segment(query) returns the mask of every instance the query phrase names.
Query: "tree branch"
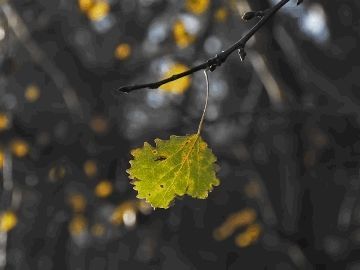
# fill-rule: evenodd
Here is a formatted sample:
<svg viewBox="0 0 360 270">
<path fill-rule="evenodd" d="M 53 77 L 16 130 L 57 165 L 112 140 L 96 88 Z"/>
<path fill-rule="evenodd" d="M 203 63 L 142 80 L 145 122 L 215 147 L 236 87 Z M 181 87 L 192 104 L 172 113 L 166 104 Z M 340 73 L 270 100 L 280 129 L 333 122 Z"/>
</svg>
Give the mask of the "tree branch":
<svg viewBox="0 0 360 270">
<path fill-rule="evenodd" d="M 125 86 L 118 89 L 118 91 L 124 92 L 128 93 L 135 90 L 146 88 L 151 89 L 155 89 L 166 83 L 177 80 L 181 78 L 192 74 L 201 70 L 210 69 L 208 70 L 213 71 L 223 63 L 224 63 L 230 54 L 237 50 L 240 57 L 241 61 L 244 61 L 246 55 L 245 50 L 245 46 L 248 41 L 277 11 L 291 0 L 282 0 L 274 6 L 270 8 L 263 11 L 251 11 L 244 14 L 243 17 L 244 20 L 249 20 L 257 17 L 261 18 L 244 36 L 230 47 L 229 48 L 204 62 L 184 72 L 177 74 L 165 79 L 151 83 L 135 85 Z M 298 0 L 297 4 L 299 5 L 303 0 Z"/>
</svg>

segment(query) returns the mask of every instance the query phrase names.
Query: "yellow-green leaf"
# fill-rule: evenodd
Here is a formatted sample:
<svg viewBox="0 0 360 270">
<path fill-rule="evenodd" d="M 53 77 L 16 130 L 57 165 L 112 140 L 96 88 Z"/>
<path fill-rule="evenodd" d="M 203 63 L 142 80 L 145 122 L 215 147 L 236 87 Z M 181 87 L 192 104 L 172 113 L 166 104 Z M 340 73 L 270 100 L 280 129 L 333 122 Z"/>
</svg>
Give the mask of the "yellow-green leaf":
<svg viewBox="0 0 360 270">
<path fill-rule="evenodd" d="M 134 149 L 131 153 L 135 159 L 130 161 L 131 166 L 127 171 L 130 177 L 133 181 L 134 189 L 138 191 L 138 198 L 145 199 L 155 208 L 168 208 L 170 204 L 176 196 L 190 195 L 191 197 L 203 199 L 207 197 L 213 186 L 217 186 L 220 183 L 216 176 L 214 165 L 216 158 L 199 134 L 184 136 L 171 136 L 169 140 L 165 140 L 155 139 L 155 147 L 145 142 L 143 148 Z"/>
</svg>

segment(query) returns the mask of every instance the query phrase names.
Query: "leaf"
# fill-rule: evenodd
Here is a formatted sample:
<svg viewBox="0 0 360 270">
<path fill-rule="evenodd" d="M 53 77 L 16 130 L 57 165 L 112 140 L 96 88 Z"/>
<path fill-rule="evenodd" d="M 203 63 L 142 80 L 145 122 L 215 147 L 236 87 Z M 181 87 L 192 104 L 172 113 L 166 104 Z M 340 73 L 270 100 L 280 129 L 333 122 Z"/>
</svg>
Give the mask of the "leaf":
<svg viewBox="0 0 360 270">
<path fill-rule="evenodd" d="M 168 208 L 171 202 L 178 196 L 190 195 L 191 197 L 203 199 L 207 197 L 213 186 L 217 186 L 220 183 L 215 174 L 214 164 L 217 159 L 199 134 L 194 134 L 185 136 L 170 136 L 170 140 L 165 140 L 155 139 L 156 146 L 154 147 L 145 142 L 143 148 L 134 149 L 131 153 L 135 159 L 130 161 L 131 166 L 127 171 L 130 177 L 133 181 L 134 189 L 138 191 L 137 197 L 141 199 L 145 199 L 155 208 Z"/>
</svg>

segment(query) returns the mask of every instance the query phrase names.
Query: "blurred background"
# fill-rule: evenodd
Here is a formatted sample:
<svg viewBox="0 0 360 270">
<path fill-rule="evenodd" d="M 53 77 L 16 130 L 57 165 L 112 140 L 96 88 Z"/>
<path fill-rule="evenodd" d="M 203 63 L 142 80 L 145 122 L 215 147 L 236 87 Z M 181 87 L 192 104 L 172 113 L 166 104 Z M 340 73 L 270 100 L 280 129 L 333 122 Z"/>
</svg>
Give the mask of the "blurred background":
<svg viewBox="0 0 360 270">
<path fill-rule="evenodd" d="M 353 0 L 306 0 L 299 6 L 292 0 L 247 43 L 247 59 L 242 63 L 237 54 L 231 55 L 223 65 L 210 75 L 210 96 L 203 136 L 218 158 L 220 184 L 205 200 L 179 198 L 169 210 L 154 210 L 145 202 L 138 200 L 126 173 L 131 150 L 157 138 L 167 139 L 171 134 L 184 135 L 196 131 L 205 98 L 205 78 L 201 72 L 166 85 L 159 90 L 141 90 L 128 94 L 115 92 L 118 87 L 130 84 L 151 82 L 184 70 L 208 59 L 238 40 L 258 19 L 247 22 L 240 19 L 243 13 L 250 10 L 266 9 L 279 1 L 246 0 L 0 0 L 0 269 L 38 270 L 57 269 L 81 270 L 150 269 L 269 269 L 280 270 L 303 269 L 360 269 L 360 137 L 360 71 L 358 45 L 360 38 L 360 2 Z"/>
</svg>

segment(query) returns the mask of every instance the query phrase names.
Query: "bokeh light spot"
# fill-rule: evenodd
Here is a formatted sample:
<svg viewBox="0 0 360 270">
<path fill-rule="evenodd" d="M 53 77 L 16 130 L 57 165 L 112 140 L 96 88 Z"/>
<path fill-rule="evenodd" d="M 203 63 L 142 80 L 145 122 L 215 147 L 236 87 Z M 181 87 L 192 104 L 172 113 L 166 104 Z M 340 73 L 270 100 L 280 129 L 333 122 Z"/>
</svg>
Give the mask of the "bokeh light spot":
<svg viewBox="0 0 360 270">
<path fill-rule="evenodd" d="M 24 97 L 25 95 L 25 99 L 29 102 L 34 102 L 38 100 L 40 96 L 40 89 L 37 85 L 33 84 L 26 87 Z"/>
<path fill-rule="evenodd" d="M 4 165 L 5 159 L 5 155 L 3 150 L 1 148 L 0 150 L 0 169 L 2 169 Z"/>
<path fill-rule="evenodd" d="M 258 240 L 262 232 L 261 226 L 259 224 L 255 223 L 256 224 L 251 224 L 245 231 L 241 233 L 236 236 L 235 241 L 236 245 L 242 248 L 249 246 L 254 243 Z"/>
<path fill-rule="evenodd" d="M 0 112 L 0 132 L 4 130 L 8 129 L 10 122 L 9 117 L 4 113 Z"/>
<path fill-rule="evenodd" d="M 13 229 L 16 225 L 18 221 L 17 217 L 13 211 L 7 210 L 9 211 L 6 211 L 1 214 L 0 215 L 0 232 L 8 232 Z"/>
<path fill-rule="evenodd" d="M 69 224 L 69 230 L 72 235 L 75 236 L 79 235 L 84 232 L 87 226 L 87 221 L 85 217 L 81 215 L 75 215 L 77 216 L 73 217 Z"/>
<path fill-rule="evenodd" d="M 226 19 L 228 15 L 228 12 L 226 8 L 222 7 L 220 8 L 218 8 L 215 12 L 214 16 L 216 21 L 220 22 L 224 22 Z"/>
<path fill-rule="evenodd" d="M 186 10 L 190 12 L 198 15 L 203 13 L 208 9 L 210 0 L 186 0 L 185 6 Z"/>
<path fill-rule="evenodd" d="M 180 94 L 186 91 L 189 87 L 191 83 L 191 80 L 189 76 L 186 76 L 182 78 L 172 82 L 163 85 L 159 88 L 162 90 L 173 93 Z M 175 74 L 181 73 L 189 69 L 188 68 L 188 67 L 184 65 L 179 63 L 175 63 L 174 65 L 173 63 L 165 73 L 163 77 L 163 79 L 170 77 Z"/>
<path fill-rule="evenodd" d="M 97 197 L 104 198 L 108 197 L 113 191 L 113 186 L 111 182 L 107 180 L 103 180 L 97 184 L 95 188 L 95 194 Z"/>
<path fill-rule="evenodd" d="M 29 150 L 29 146 L 27 142 L 21 139 L 15 139 L 11 141 L 10 146 L 11 151 L 16 157 L 20 158 L 24 157 L 28 154 Z"/>
<path fill-rule="evenodd" d="M 187 31 L 186 27 L 183 21 L 179 20 L 176 20 L 173 26 L 173 34 L 176 45 L 180 48 L 185 48 L 187 47 L 194 42 L 195 38 L 195 36 L 191 34 Z"/>
<path fill-rule="evenodd" d="M 87 14 L 88 18 L 93 21 L 99 21 L 101 20 L 108 15 L 110 11 L 110 7 L 108 3 L 104 1 L 99 1 L 92 5 L 90 9 L 88 9 Z"/>
<path fill-rule="evenodd" d="M 84 163 L 83 168 L 84 172 L 88 177 L 92 177 L 96 176 L 98 170 L 96 162 L 93 160 L 88 160 Z"/>
<path fill-rule="evenodd" d="M 91 118 L 89 125 L 90 127 L 95 133 L 100 134 L 105 134 L 108 130 L 109 124 L 107 118 L 103 117 L 105 116 L 98 115 Z"/>
<path fill-rule="evenodd" d="M 78 5 L 80 9 L 82 12 L 86 12 L 93 6 L 94 2 L 93 0 L 78 0 Z"/>
<path fill-rule="evenodd" d="M 69 198 L 68 197 L 68 202 L 73 210 L 73 211 L 77 212 L 81 212 L 84 211 L 87 203 L 85 197 L 81 194 L 71 194 Z"/>
<path fill-rule="evenodd" d="M 125 43 L 120 43 L 116 48 L 114 53 L 116 58 L 120 60 L 124 60 L 128 58 L 131 54 L 131 46 L 129 44 Z"/>
</svg>

